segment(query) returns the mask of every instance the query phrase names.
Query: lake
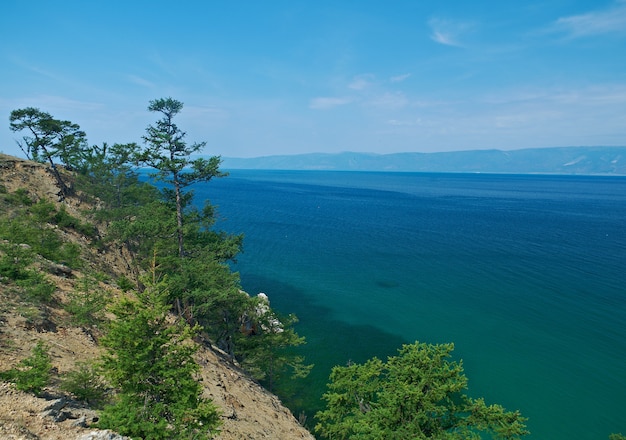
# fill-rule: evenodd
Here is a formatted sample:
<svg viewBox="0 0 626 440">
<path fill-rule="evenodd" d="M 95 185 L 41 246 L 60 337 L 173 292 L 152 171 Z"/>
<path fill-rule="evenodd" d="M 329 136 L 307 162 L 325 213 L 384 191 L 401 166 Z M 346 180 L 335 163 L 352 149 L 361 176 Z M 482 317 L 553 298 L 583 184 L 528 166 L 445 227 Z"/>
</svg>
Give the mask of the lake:
<svg viewBox="0 0 626 440">
<path fill-rule="evenodd" d="M 608 438 L 609 432 L 626 432 L 626 226 L 626 177 L 295 171 L 230 170 L 230 176 L 195 187 L 197 202 L 208 198 L 219 210 L 218 229 L 245 234 L 244 249 L 233 268 L 241 274 L 243 288 L 250 293 L 266 292 L 274 309 L 299 316 L 298 333 L 308 339 L 303 353 L 315 367 L 310 376 L 291 389 L 290 406 L 306 412 L 310 419 L 318 408 L 332 366 L 395 354 L 401 344 L 419 341 L 431 343 L 455 342 L 455 359 L 463 359 L 470 394 L 526 415 L 532 439 Z"/>
</svg>

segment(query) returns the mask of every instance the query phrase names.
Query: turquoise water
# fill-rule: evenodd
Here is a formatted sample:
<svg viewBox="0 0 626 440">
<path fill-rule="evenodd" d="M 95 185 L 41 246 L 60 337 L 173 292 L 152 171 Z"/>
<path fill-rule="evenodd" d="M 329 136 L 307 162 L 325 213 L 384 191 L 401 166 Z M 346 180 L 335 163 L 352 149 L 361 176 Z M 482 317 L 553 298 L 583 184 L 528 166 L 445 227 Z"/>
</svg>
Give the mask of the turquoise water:
<svg viewBox="0 0 626 440">
<path fill-rule="evenodd" d="M 247 235 L 235 268 L 241 275 L 243 287 L 250 293 L 266 292 L 277 310 L 296 313 L 300 319 L 297 330 L 308 339 L 305 354 L 316 369 L 295 389 L 292 404 L 313 416 L 333 365 L 395 354 L 399 345 L 417 340 L 431 343 L 454 342 L 456 356 L 463 360 L 472 395 L 527 415 L 532 439 L 607 439 L 610 432 L 626 431 L 626 177 L 587 177 L 337 172 L 233 171 L 230 176 L 196 188 L 197 199 L 209 198 L 221 215 L 218 228 Z"/>
</svg>

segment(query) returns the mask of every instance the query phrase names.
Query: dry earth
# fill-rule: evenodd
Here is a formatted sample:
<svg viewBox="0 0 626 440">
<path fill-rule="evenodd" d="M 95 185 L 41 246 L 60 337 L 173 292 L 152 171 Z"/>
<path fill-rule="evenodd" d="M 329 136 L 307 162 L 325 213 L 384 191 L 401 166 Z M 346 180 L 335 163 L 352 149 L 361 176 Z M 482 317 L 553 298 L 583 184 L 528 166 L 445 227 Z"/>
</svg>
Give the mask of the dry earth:
<svg viewBox="0 0 626 440">
<path fill-rule="evenodd" d="M 201 367 L 201 376 L 206 395 L 221 409 L 223 425 L 217 439 L 314 439 L 312 435 L 302 427 L 280 400 L 247 376 L 215 348 L 201 347 L 197 359 Z M 37 341 L 44 341 L 49 348 L 53 367 L 60 375 L 75 368 L 78 362 L 92 361 L 99 356 L 100 349 L 96 342 L 98 330 L 69 327 L 66 312 L 59 306 L 50 306 L 43 310 L 35 326 L 19 300 L 11 296 L 4 284 L 0 283 L 0 345 L 0 371 L 8 370 L 30 354 Z M 62 395 L 53 383 L 45 391 L 47 398 L 39 398 L 16 390 L 12 384 L 0 382 L 0 440 L 87 440 L 94 429 L 90 424 L 97 415 L 94 411 L 68 400 L 58 400 Z M 0 182 L 10 193 L 19 188 L 25 188 L 31 197 L 65 204 L 67 212 L 81 218 L 81 211 L 88 207 L 77 198 L 68 198 L 61 203 L 59 199 L 59 191 L 47 166 L 14 158 L 0 154 Z M 127 257 L 119 250 L 114 249 L 106 252 L 90 251 L 90 265 L 113 277 L 127 272 Z M 49 279 L 56 283 L 55 302 L 60 305 L 82 276 L 79 271 L 68 274 L 48 274 Z M 100 288 L 110 290 L 112 294 L 121 294 L 114 285 L 101 283 Z M 77 235 L 66 238 L 85 246 L 88 244 L 84 238 Z M 101 432 L 102 438 L 115 439 L 114 433 Z"/>
</svg>

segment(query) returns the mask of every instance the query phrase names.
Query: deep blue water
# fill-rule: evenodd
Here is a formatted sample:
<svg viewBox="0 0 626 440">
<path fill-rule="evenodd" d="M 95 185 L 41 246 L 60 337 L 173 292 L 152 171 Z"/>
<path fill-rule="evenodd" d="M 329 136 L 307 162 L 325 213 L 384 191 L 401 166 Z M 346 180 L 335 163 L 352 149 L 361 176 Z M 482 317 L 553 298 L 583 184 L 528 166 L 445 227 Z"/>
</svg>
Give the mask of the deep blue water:
<svg viewBox="0 0 626 440">
<path fill-rule="evenodd" d="M 455 357 L 463 360 L 471 394 L 528 416 L 532 439 L 607 439 L 610 432 L 626 431 L 626 177 L 539 176 L 400 173 L 253 171 L 234 170 L 229 177 L 196 187 L 197 200 L 210 199 L 219 209 L 218 229 L 245 234 L 244 250 L 234 268 L 240 272 L 244 289 L 253 294 L 267 292 L 273 307 L 285 313 L 293 312 L 301 319 L 296 331 L 307 338 L 306 359 L 316 365 L 313 373 L 294 390 L 293 404 L 313 415 L 332 366 L 395 354 L 400 345 L 417 340 L 430 343 L 455 342 Z"/>
</svg>

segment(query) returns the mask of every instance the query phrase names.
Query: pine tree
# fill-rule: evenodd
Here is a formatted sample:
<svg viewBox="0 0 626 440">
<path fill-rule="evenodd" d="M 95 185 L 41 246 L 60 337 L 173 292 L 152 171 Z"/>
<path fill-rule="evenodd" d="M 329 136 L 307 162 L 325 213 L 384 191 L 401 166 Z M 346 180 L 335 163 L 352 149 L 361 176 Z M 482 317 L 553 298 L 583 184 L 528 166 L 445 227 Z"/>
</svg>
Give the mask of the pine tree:
<svg viewBox="0 0 626 440">
<path fill-rule="evenodd" d="M 207 142 L 195 143 L 188 146 L 184 139 L 186 135 L 172 120 L 183 109 L 183 103 L 172 98 L 161 98 L 150 102 L 148 110 L 161 113 L 163 117 L 154 125 L 148 126 L 144 139 L 147 148 L 138 156 L 137 160 L 157 170 L 154 176 L 159 180 L 171 185 L 171 188 L 165 188 L 164 194 L 174 201 L 176 209 L 178 253 L 181 258 L 185 255 L 184 247 L 183 216 L 184 209 L 191 199 L 192 193 L 184 190 L 195 182 L 206 182 L 215 177 L 227 175 L 219 170 L 220 156 L 214 156 L 207 160 L 202 158 L 191 159 L 191 155 L 197 153 L 205 146 Z"/>
<path fill-rule="evenodd" d="M 14 132 L 26 131 L 31 134 L 23 136 L 23 141 L 17 143 L 29 159 L 43 162 L 48 161 L 53 173 L 61 189 L 62 195 L 65 196 L 69 194 L 70 188 L 62 177 L 56 166 L 55 159 L 59 159 L 61 163 L 67 167 L 74 167 L 81 163 L 87 150 L 87 144 L 86 135 L 76 123 L 55 119 L 48 113 L 32 107 L 22 109 L 13 110 L 10 115 L 10 129 Z"/>
<path fill-rule="evenodd" d="M 467 384 L 467 379 L 463 372 L 462 364 L 448 360 L 454 347 L 452 343 L 433 345 L 416 342 L 402 347 L 397 356 L 389 357 L 386 363 L 374 357 L 363 364 L 352 364 L 345 367 L 333 367 L 328 390 L 323 397 L 327 404 L 326 409 L 317 413 L 318 423 L 315 430 L 327 438 L 338 439 L 364 439 L 478 439 L 485 438 L 481 433 L 488 434 L 493 438 L 512 440 L 528 434 L 525 424 L 526 419 L 517 412 L 509 412 L 499 405 L 486 405 L 483 399 L 473 399 L 464 394 Z"/>
<path fill-rule="evenodd" d="M 218 411 L 212 402 L 201 397 L 202 387 L 196 379 L 199 367 L 192 357 L 198 348 L 191 339 L 197 330 L 189 327 L 185 322 L 180 320 L 173 322 L 166 299 L 168 294 L 164 282 L 149 282 L 145 290 L 138 294 L 138 300 L 123 298 L 110 309 L 116 317 L 102 343 L 106 350 L 102 360 L 102 368 L 109 381 L 118 391 L 115 402 L 104 409 L 101 416 L 100 427 L 114 429 L 121 434 L 146 440 L 185 439 L 210 439 L 220 424 Z"/>
</svg>

